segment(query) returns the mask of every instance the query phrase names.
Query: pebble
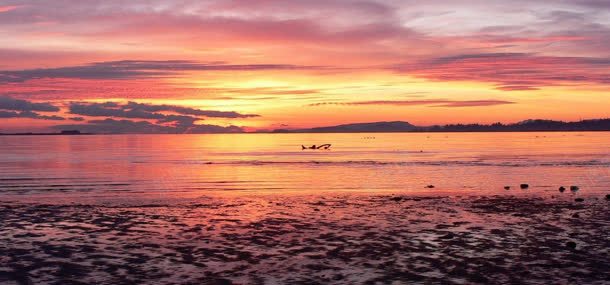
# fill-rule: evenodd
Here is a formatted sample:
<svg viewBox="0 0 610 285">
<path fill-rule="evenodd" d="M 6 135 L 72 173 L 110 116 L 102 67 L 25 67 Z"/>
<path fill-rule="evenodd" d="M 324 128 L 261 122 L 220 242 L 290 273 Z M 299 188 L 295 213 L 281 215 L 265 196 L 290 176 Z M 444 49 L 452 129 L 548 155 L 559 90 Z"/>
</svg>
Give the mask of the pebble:
<svg viewBox="0 0 610 285">
<path fill-rule="evenodd" d="M 506 190 L 510 190 L 510 186 L 504 186 L 505 191 Z"/>
<path fill-rule="evenodd" d="M 344 275 L 339 273 L 337 274 L 335 274 L 332 278 L 333 280 L 338 281 L 344 279 Z"/>
<path fill-rule="evenodd" d="M 576 247 L 576 243 L 572 241 L 568 241 L 570 242 L 566 242 L 566 247 L 571 249 L 575 249 Z"/>
<path fill-rule="evenodd" d="M 565 187 L 561 186 L 560 188 L 559 186 L 559 191 L 563 193 L 566 189 Z"/>
<path fill-rule="evenodd" d="M 447 233 L 446 235 L 439 237 L 442 239 L 451 239 L 455 237 L 456 236 L 452 233 Z"/>
<path fill-rule="evenodd" d="M 578 202 L 584 202 L 584 199 L 582 198 L 576 198 L 575 201 Z"/>
<path fill-rule="evenodd" d="M 529 184 L 520 184 L 520 188 L 522 189 L 526 189 L 529 188 Z"/>
</svg>

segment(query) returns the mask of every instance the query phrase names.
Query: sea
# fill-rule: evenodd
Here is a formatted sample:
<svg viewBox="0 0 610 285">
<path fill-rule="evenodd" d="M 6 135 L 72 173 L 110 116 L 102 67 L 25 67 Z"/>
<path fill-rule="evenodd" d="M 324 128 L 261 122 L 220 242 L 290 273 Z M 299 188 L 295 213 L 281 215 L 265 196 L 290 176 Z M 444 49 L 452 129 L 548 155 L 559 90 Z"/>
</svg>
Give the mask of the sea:
<svg viewBox="0 0 610 285">
<path fill-rule="evenodd" d="M 486 195 L 523 194 L 596 196 L 610 192 L 610 132 L 512 132 L 508 133 L 350 133 L 254 134 L 104 135 L 40 136 L 0 136 L 0 200 L 14 200 L 22 202 L 68 201 L 76 203 L 87 202 L 117 202 L 152 201 L 195 198 L 213 195 L 305 195 L 397 193 L 419 195 Z M 301 146 L 332 144 L 329 149 L 305 149 Z M 566 194 L 558 192 L 560 186 L 567 187 Z M 578 191 L 571 191 L 569 186 L 578 186 Z M 528 184 L 527 189 L 521 189 L 520 184 Z"/>
</svg>

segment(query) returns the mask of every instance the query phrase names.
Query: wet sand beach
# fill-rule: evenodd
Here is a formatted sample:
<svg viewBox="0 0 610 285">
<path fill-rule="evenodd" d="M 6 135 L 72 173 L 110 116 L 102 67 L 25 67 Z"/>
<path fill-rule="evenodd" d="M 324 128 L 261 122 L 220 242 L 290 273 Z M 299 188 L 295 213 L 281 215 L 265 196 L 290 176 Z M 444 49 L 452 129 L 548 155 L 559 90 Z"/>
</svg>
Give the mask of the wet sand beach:
<svg viewBox="0 0 610 285">
<path fill-rule="evenodd" d="M 440 284 L 605 284 L 610 278 L 609 260 L 610 202 L 603 196 L 586 197 L 583 202 L 577 202 L 572 195 L 535 196 L 515 195 L 455 196 L 430 196 L 387 194 L 367 195 L 342 194 L 330 195 L 205 196 L 185 201 L 142 204 L 96 204 L 0 202 L 0 284 Z"/>
</svg>

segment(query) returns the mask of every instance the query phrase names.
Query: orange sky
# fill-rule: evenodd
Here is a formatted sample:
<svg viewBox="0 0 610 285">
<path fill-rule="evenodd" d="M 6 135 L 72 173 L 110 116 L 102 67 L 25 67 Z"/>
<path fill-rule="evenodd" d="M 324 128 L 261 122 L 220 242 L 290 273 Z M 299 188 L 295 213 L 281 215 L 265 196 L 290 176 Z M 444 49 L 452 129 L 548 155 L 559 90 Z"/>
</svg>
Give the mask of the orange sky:
<svg viewBox="0 0 610 285">
<path fill-rule="evenodd" d="M 514 122 L 532 118 L 567 120 L 610 117 L 610 4 L 606 1 L 429 1 L 291 1 L 273 0 L 197 1 L 30 1 L 0 1 L 0 131 L 44 131 L 71 128 L 108 132 L 211 132 L 308 127 L 346 123 L 401 120 L 420 125 L 481 122 Z"/>
</svg>

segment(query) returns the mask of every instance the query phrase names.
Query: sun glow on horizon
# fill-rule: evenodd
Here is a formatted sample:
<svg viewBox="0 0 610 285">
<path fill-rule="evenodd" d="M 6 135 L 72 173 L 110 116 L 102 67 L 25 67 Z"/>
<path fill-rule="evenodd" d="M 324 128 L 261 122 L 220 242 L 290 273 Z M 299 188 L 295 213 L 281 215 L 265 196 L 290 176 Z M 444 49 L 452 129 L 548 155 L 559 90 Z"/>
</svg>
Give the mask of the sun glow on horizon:
<svg viewBox="0 0 610 285">
<path fill-rule="evenodd" d="M 232 4 L 222 1 L 199 1 L 184 5 L 162 2 L 142 4 L 107 1 L 104 5 L 80 2 L 58 9 L 41 3 L 25 2 L 0 6 L 0 61 L 0 112 L 3 131 L 71 127 L 132 131 L 147 130 L 179 132 L 186 129 L 202 131 L 236 131 L 196 125 L 238 126 L 248 130 L 272 129 L 279 126 L 296 128 L 362 122 L 403 120 L 420 125 L 456 123 L 514 122 L 534 118 L 561 120 L 608 117 L 609 96 L 610 50 L 606 44 L 610 38 L 610 7 L 565 2 L 555 5 L 539 2 L 521 2 L 522 9 L 502 2 L 459 5 L 452 1 L 406 5 L 402 3 L 371 0 L 367 2 L 333 1 L 326 3 L 271 1 L 256 4 L 241 0 Z M 453 13 L 439 13 L 439 6 Z M 127 105 L 129 101 L 151 106 Z M 489 18 L 502 25 L 489 25 Z"/>
</svg>

